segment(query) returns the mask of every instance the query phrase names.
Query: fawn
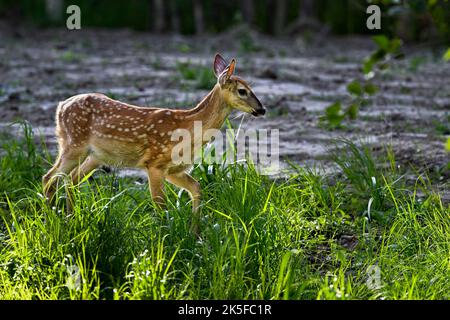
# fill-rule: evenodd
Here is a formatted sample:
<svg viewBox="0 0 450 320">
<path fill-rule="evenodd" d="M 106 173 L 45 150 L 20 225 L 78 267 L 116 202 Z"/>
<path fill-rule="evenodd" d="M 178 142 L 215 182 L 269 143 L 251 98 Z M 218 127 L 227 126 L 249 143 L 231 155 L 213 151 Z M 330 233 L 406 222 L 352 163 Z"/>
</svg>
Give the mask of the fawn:
<svg viewBox="0 0 450 320">
<path fill-rule="evenodd" d="M 219 53 L 215 55 L 213 69 L 217 79 L 217 83 L 207 96 L 192 109 L 170 109 L 139 107 L 111 99 L 102 94 L 97 93 L 79 94 L 59 103 L 56 112 L 56 134 L 58 141 L 59 153 L 54 165 L 43 177 L 44 196 L 51 201 L 55 192 L 56 175 L 60 173 L 69 174 L 75 185 L 84 176 L 102 164 L 124 167 L 133 167 L 145 169 L 148 176 L 150 192 L 155 203 L 160 206 L 164 205 L 163 190 L 164 180 L 188 191 L 192 201 L 193 215 L 191 230 L 198 234 L 200 195 L 200 187 L 198 182 L 185 171 L 192 165 L 186 164 L 173 164 L 171 157 L 172 148 L 177 142 L 170 139 L 172 133 L 179 128 L 193 130 L 194 121 L 201 121 L 203 130 L 212 128 L 219 129 L 233 108 L 256 116 L 263 115 L 266 111 L 245 80 L 233 75 L 236 63 L 235 58 L 228 64 Z M 209 141 L 202 141 L 201 146 Z M 195 150 L 191 148 L 193 155 Z"/>
</svg>

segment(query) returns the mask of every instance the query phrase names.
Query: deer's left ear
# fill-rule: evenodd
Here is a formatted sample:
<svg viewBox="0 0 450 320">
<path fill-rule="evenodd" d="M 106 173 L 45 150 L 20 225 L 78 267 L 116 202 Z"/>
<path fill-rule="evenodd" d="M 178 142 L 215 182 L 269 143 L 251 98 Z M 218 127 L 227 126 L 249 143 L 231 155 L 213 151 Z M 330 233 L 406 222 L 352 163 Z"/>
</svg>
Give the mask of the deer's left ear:
<svg viewBox="0 0 450 320">
<path fill-rule="evenodd" d="M 229 80 L 229 78 L 233 75 L 235 67 L 236 61 L 235 59 L 232 59 L 229 65 L 227 66 L 219 77 L 219 82 L 221 85 L 225 84 L 225 82 Z"/>
<path fill-rule="evenodd" d="M 222 56 L 218 53 L 217 53 L 215 57 L 214 62 L 213 69 L 216 76 L 218 78 L 227 67 L 227 63 Z"/>
</svg>

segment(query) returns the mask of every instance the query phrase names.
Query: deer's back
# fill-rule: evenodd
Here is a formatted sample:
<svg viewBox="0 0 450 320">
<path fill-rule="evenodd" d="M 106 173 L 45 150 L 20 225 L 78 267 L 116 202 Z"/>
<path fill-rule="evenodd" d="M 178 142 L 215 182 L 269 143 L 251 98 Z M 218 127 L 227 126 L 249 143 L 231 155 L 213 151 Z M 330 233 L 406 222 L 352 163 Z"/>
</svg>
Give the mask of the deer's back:
<svg viewBox="0 0 450 320">
<path fill-rule="evenodd" d="M 152 163 L 162 166 L 170 161 L 171 146 L 176 143 L 169 140 L 173 129 L 179 126 L 178 117 L 173 110 L 158 108 L 145 108 L 135 106 L 111 99 L 104 95 L 95 93 L 74 96 L 60 103 L 57 110 L 57 135 L 72 147 L 79 148 L 87 148 L 97 158 L 105 163 L 130 167 L 144 167 Z"/>
</svg>

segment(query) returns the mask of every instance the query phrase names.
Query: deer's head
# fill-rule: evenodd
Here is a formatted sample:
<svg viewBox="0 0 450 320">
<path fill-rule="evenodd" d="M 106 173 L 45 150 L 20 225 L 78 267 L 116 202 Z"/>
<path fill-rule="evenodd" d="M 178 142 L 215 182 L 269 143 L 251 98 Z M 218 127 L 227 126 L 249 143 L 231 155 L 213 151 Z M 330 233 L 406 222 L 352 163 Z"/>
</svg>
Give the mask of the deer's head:
<svg viewBox="0 0 450 320">
<path fill-rule="evenodd" d="M 214 72 L 218 80 L 222 94 L 222 96 L 228 106 L 235 109 L 257 116 L 264 115 L 266 110 L 251 89 L 246 81 L 234 75 L 233 76 L 236 62 L 234 58 L 228 64 L 220 54 L 216 54 L 214 62 Z"/>
</svg>

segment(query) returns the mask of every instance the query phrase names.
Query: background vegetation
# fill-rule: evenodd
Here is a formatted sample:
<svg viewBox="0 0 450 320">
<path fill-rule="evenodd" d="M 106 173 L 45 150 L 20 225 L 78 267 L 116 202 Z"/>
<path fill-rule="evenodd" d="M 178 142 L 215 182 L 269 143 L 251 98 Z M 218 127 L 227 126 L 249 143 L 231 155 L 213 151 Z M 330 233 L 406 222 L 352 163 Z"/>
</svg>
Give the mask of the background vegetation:
<svg viewBox="0 0 450 320">
<path fill-rule="evenodd" d="M 129 1 L 107 0 L 0 0 L 0 17 L 18 21 L 27 21 L 40 26 L 62 25 L 66 18 L 65 8 L 72 3 L 80 6 L 82 14 L 82 23 L 84 27 L 91 26 L 113 28 L 124 27 L 161 33 L 168 32 L 187 34 L 210 32 L 221 32 L 235 25 L 244 23 L 264 33 L 281 35 L 314 30 L 331 31 L 341 34 L 359 33 L 363 34 L 380 32 L 379 30 L 371 31 L 366 28 L 366 9 L 369 4 L 379 4 L 382 9 L 382 32 L 390 36 L 398 36 L 407 40 L 427 40 L 450 41 L 450 2 L 446 0 L 411 0 L 407 1 L 393 0 L 276 0 L 168 0 L 133 0 Z"/>
</svg>

